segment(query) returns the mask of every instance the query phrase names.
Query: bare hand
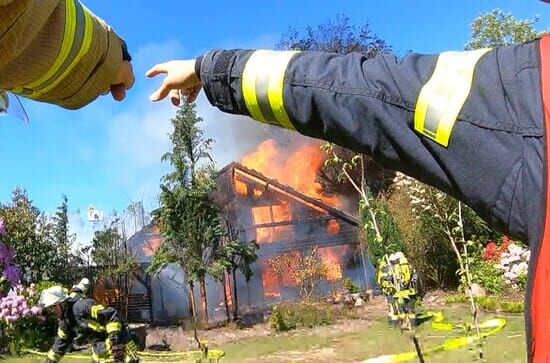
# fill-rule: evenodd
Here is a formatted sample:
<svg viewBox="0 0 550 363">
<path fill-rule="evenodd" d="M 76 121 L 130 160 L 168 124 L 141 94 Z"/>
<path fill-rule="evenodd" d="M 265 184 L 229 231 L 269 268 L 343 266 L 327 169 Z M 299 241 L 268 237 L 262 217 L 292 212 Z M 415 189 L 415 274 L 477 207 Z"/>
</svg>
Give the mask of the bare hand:
<svg viewBox="0 0 550 363">
<path fill-rule="evenodd" d="M 120 101 L 124 99 L 126 95 L 126 90 L 130 89 L 133 86 L 135 79 L 133 71 L 131 64 L 127 61 L 123 61 L 120 67 L 115 80 L 110 89 L 112 96 L 115 100 Z"/>
<path fill-rule="evenodd" d="M 188 102 L 194 102 L 199 94 L 201 88 L 201 84 L 200 80 L 195 72 L 195 60 L 186 60 L 182 61 L 172 61 L 156 65 L 146 73 L 147 77 L 153 77 L 162 74 L 167 74 L 160 88 L 150 96 L 150 100 L 155 102 L 163 99 L 170 95 L 171 102 L 176 106 L 180 104 L 181 100 L 181 96 L 185 96 Z"/>
</svg>

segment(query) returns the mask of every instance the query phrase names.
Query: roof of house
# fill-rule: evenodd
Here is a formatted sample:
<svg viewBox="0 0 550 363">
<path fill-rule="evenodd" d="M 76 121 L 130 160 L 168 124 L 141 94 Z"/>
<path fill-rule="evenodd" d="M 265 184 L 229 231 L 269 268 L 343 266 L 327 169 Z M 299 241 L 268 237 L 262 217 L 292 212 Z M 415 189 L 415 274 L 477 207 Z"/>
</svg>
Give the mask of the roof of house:
<svg viewBox="0 0 550 363">
<path fill-rule="evenodd" d="M 353 225 L 359 225 L 359 219 L 339 209 L 329 205 L 321 200 L 304 194 L 289 186 L 278 181 L 278 180 L 269 178 L 263 174 L 255 170 L 248 168 L 240 163 L 232 162 L 219 171 L 219 176 L 220 176 L 228 172 L 234 173 L 236 170 L 240 171 L 239 175 L 246 177 L 248 176 L 252 182 L 258 182 L 258 180 L 264 183 L 264 186 L 269 187 L 273 187 L 272 189 L 281 191 L 292 196 L 296 200 L 299 202 L 312 205 L 325 211 L 329 214 L 344 220 Z"/>
</svg>

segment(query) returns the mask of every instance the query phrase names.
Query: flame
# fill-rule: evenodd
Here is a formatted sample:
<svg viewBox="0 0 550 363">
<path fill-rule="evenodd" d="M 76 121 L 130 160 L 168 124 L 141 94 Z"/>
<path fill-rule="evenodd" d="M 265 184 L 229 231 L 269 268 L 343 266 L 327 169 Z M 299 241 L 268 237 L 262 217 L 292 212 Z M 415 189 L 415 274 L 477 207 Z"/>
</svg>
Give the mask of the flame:
<svg viewBox="0 0 550 363">
<path fill-rule="evenodd" d="M 225 305 L 224 298 L 224 293 L 229 305 L 230 307 L 232 304 L 232 298 L 231 285 L 228 273 L 224 273 L 225 284 L 220 291 L 220 297 L 221 301 L 220 306 Z"/>
<path fill-rule="evenodd" d="M 277 223 L 289 222 L 291 219 L 291 211 L 289 203 L 283 203 L 278 205 L 264 206 L 255 207 L 251 208 L 254 225 L 267 225 Z M 270 243 L 276 240 L 287 239 L 292 238 L 293 234 L 293 230 L 291 225 L 280 225 L 282 226 L 267 227 L 256 227 L 256 241 L 259 243 Z"/>
<path fill-rule="evenodd" d="M 337 207 L 341 207 L 341 203 L 337 197 L 331 197 L 324 195 L 321 184 L 316 181 L 316 177 L 325 160 L 325 156 L 320 148 L 320 143 L 313 142 L 299 146 L 293 153 L 286 150 L 280 150 L 273 139 L 268 139 L 259 145 L 256 151 L 244 157 L 240 162 L 245 166 L 260 172 L 269 178 L 275 179 L 284 184 L 288 185 L 301 192 L 311 197 L 319 199 L 326 203 Z"/>
<path fill-rule="evenodd" d="M 246 196 L 248 193 L 248 191 L 247 184 L 246 184 L 242 181 L 236 178 L 234 180 L 234 184 L 235 192 L 238 194 Z"/>
<path fill-rule="evenodd" d="M 264 293 L 265 298 L 272 297 L 280 297 L 280 288 L 279 279 L 276 273 L 268 266 L 267 262 L 264 262 L 262 268 L 262 282 Z"/>
<path fill-rule="evenodd" d="M 327 280 L 331 281 L 335 280 L 339 280 L 343 278 L 342 269 L 342 261 L 344 256 L 348 253 L 349 249 L 349 245 L 342 245 L 338 246 L 318 248 L 318 253 L 327 270 Z"/>
<path fill-rule="evenodd" d="M 340 230 L 340 224 L 334 219 L 332 219 L 328 221 L 327 226 L 327 232 L 330 234 L 338 234 Z"/>
</svg>

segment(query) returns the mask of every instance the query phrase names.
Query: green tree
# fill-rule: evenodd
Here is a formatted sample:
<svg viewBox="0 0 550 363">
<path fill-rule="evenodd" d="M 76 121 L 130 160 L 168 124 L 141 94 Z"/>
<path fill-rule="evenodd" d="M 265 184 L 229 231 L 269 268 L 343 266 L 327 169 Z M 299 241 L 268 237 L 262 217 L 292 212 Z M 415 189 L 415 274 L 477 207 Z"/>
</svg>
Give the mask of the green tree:
<svg viewBox="0 0 550 363">
<path fill-rule="evenodd" d="M 119 292 L 125 297 L 125 301 L 120 301 L 122 307 L 127 313 L 129 291 L 135 280 L 135 276 L 138 272 L 140 267 L 136 257 L 128 247 L 126 241 L 121 234 L 119 230 L 120 221 L 116 218 L 110 225 L 101 230 L 95 232 L 91 245 L 92 248 L 90 253 L 93 260 L 99 270 L 98 279 L 106 279 L 112 283 Z"/>
<path fill-rule="evenodd" d="M 225 291 L 225 271 L 232 276 L 232 285 L 233 319 L 237 320 L 239 316 L 239 311 L 237 285 L 237 272 L 240 271 L 244 277 L 247 285 L 254 274 L 250 266 L 259 259 L 257 253 L 259 246 L 255 241 L 247 241 L 233 237 L 237 234 L 233 231 L 229 231 L 230 240 L 221 246 L 221 251 L 216 259 L 216 263 L 223 268 L 217 268 L 218 273 L 213 274 L 222 279 L 222 283 Z M 216 265 L 213 270 L 216 271 Z M 220 275 L 220 269 L 222 273 Z"/>
<path fill-rule="evenodd" d="M 156 253 L 150 271 L 158 272 L 169 263 L 177 262 L 184 270 L 189 288 L 189 300 L 192 316 L 196 318 L 196 311 L 194 297 L 194 282 L 199 282 L 201 301 L 205 323 L 208 324 L 208 308 L 205 279 L 213 262 L 214 256 L 224 232 L 218 209 L 209 197 L 214 188 L 214 170 L 212 160 L 209 153 L 212 140 L 204 137 L 204 133 L 198 125 L 202 120 L 196 113 L 195 104 L 183 103 L 172 122 L 174 129 L 170 136 L 173 150 L 163 155 L 162 160 L 171 164 L 174 169 L 163 177 L 163 185 L 161 185 L 160 206 L 153 214 L 156 222 L 159 226 L 164 239 L 160 253 Z"/>
<path fill-rule="evenodd" d="M 73 267 L 81 265 L 79 258 L 76 255 L 72 253 L 72 247 L 76 236 L 69 231 L 68 206 L 68 199 L 64 194 L 62 200 L 62 204 L 58 207 L 56 212 L 52 218 L 52 225 L 51 229 L 54 247 L 55 247 L 55 254 L 53 257 L 53 264 L 57 267 L 56 272 L 53 276 L 53 280 L 66 285 L 72 284 L 79 276 L 76 276 L 77 270 Z"/>
<path fill-rule="evenodd" d="M 499 9 L 495 9 L 490 12 L 481 15 L 474 20 L 471 25 L 471 38 L 465 46 L 466 50 L 494 47 L 498 47 L 527 42 L 533 40 L 542 34 L 535 30 L 534 26 L 539 21 L 539 17 L 537 16 L 530 20 L 518 20 L 510 13 L 506 13 Z"/>
<path fill-rule="evenodd" d="M 4 222 L 6 226 L 7 234 L 4 238 L 4 242 L 9 246 L 15 249 L 16 254 L 15 261 L 21 268 L 23 274 L 23 278 L 27 281 L 32 281 L 51 280 L 55 275 L 57 268 L 53 262 L 55 255 L 55 245 L 52 236 L 52 227 L 47 218 L 33 203 L 28 196 L 26 191 L 18 187 L 12 192 L 11 201 L 5 204 L 0 204 L 0 217 Z"/>
</svg>

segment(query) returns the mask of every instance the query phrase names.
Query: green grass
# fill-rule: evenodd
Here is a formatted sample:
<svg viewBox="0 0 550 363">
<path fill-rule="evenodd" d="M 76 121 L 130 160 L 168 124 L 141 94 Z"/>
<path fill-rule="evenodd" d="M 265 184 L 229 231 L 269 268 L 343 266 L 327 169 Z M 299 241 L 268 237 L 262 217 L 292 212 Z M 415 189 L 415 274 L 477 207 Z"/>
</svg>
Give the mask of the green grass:
<svg viewBox="0 0 550 363">
<path fill-rule="evenodd" d="M 269 337 L 245 339 L 238 342 L 217 347 L 227 353 L 224 362 L 285 362 L 300 361 L 323 362 L 357 362 L 385 354 L 391 354 L 409 351 L 414 349 L 409 336 L 403 335 L 397 330 L 389 328 L 384 320 L 379 320 L 364 331 L 340 334 L 336 331 L 329 335 L 319 336 L 312 336 L 304 332 L 292 334 L 273 335 Z M 507 327 L 494 336 L 488 338 L 484 348 L 484 354 L 488 362 L 496 362 L 521 363 L 526 362 L 525 355 L 523 315 L 507 315 Z M 466 349 L 437 353 L 426 358 L 429 363 L 463 363 L 475 361 L 477 350 Z M 426 348 L 441 344 L 446 338 L 460 335 L 432 329 L 428 322 L 419 330 L 420 342 L 421 346 Z M 460 322 L 460 316 L 467 316 L 467 310 L 466 309 L 446 310 L 445 315 L 451 322 Z M 482 314 L 482 319 L 487 316 Z"/>
<path fill-rule="evenodd" d="M 385 354 L 390 354 L 411 351 L 413 347 L 410 337 L 388 327 L 384 319 L 380 319 L 362 331 L 340 333 L 335 329 L 328 327 L 312 330 L 303 330 L 261 337 L 243 339 L 234 343 L 213 347 L 225 351 L 227 357 L 221 361 L 225 363 L 240 362 L 357 362 Z M 526 363 L 523 315 L 505 315 L 507 326 L 495 335 L 488 338 L 484 346 L 485 362 Z M 476 362 L 477 349 L 472 347 L 458 350 L 436 353 L 425 358 L 428 363 L 465 363 Z M 418 331 L 421 346 L 425 349 L 440 344 L 447 338 L 460 335 L 430 328 L 430 323 L 425 323 Z M 454 309 L 446 308 L 443 312 L 449 321 L 455 323 L 461 322 L 461 317 L 468 319 L 468 312 L 464 307 Z M 25 357 L 16 359 L 10 358 L 2 361 L 8 363 L 38 363 L 43 361 L 38 358 Z M 61 362 L 74 363 L 88 361 L 65 359 Z M 495 316 L 492 314 L 482 314 L 481 320 Z"/>
</svg>

